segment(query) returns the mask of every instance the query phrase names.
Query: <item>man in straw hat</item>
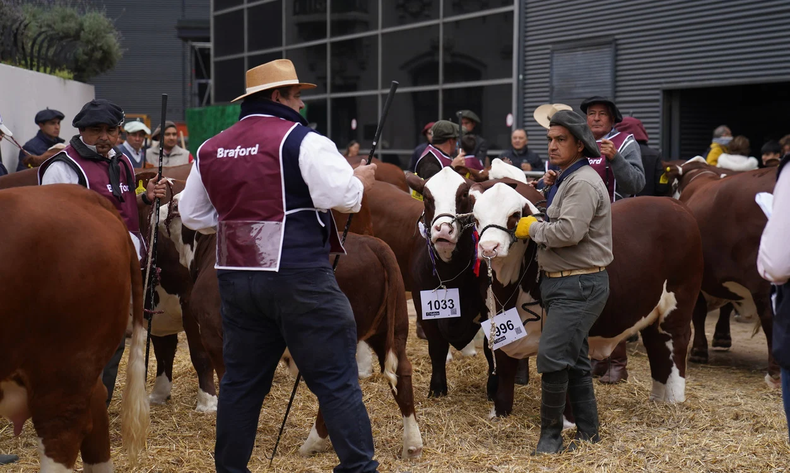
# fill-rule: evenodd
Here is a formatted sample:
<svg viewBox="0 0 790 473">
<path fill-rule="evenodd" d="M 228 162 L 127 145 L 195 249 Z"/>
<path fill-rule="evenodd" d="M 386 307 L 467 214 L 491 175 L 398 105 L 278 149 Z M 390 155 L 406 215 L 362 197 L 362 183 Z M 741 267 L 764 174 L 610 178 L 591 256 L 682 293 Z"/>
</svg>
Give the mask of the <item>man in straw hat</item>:
<svg viewBox="0 0 790 473">
<path fill-rule="evenodd" d="M 359 211 L 364 190 L 374 184 L 376 164 L 351 168 L 332 141 L 307 127 L 308 122 L 298 112 L 304 107 L 300 91 L 316 87 L 299 81 L 292 62 L 281 58 L 246 71 L 246 93 L 233 101 L 243 100 L 239 122 L 201 145 L 178 207 L 184 224 L 191 229 L 217 234 L 217 264 L 224 334 L 223 355 L 227 370 L 222 380 L 218 407 L 215 461 L 218 473 L 246 472 L 255 441 L 260 410 L 286 344 L 312 392 L 317 396 L 333 447 L 341 462 L 335 472 L 375 472 L 373 435 L 357 378 L 355 320 L 348 300 L 339 289 L 329 261 L 330 252 L 343 252 L 329 208 L 349 213 Z"/>
<path fill-rule="evenodd" d="M 552 115 L 547 135 L 549 142 L 548 150 L 551 163 L 559 167 L 559 176 L 547 195 L 549 221 L 541 222 L 531 216 L 521 219 L 516 230 L 517 238 L 530 238 L 538 244 L 538 260 L 544 276 L 541 280 L 541 296 L 548 309 L 538 351 L 537 368 L 542 377 L 541 431 L 536 453 L 559 453 L 563 448 L 562 431 L 566 394 L 570 399 L 577 425 L 577 433 L 569 449 L 575 449 L 580 441 L 599 442 L 599 422 L 588 354 L 588 332 L 604 308 L 609 295 L 609 283 L 606 268 L 613 260 L 612 241 L 611 203 L 604 184 L 586 158 L 600 155 L 595 140 L 583 117 L 573 111 L 561 110 Z"/>
</svg>

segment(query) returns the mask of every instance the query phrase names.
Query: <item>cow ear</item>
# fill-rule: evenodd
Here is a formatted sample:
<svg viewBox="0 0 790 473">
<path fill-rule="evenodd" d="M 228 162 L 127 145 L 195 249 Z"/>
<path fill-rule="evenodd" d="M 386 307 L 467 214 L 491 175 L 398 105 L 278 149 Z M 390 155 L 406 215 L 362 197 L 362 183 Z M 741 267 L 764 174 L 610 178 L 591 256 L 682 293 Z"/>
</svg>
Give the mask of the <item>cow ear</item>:
<svg viewBox="0 0 790 473">
<path fill-rule="evenodd" d="M 468 193 L 472 207 L 474 207 L 474 204 L 477 198 L 479 198 L 485 190 L 483 186 L 477 183 L 471 185 Z"/>
<path fill-rule="evenodd" d="M 406 181 L 409 187 L 418 193 L 422 195 L 424 188 L 426 181 L 421 178 L 413 173 L 405 173 Z"/>
<path fill-rule="evenodd" d="M 522 216 L 533 215 L 540 214 L 541 212 L 540 211 L 532 202 L 525 198 L 525 203 L 522 209 Z"/>
</svg>

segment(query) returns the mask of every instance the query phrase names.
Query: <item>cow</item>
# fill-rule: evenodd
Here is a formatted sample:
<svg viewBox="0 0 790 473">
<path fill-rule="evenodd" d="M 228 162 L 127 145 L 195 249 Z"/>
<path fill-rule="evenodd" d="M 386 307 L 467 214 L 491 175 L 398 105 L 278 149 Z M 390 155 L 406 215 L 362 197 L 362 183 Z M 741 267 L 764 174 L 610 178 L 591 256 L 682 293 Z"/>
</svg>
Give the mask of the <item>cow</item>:
<svg viewBox="0 0 790 473">
<path fill-rule="evenodd" d="M 731 302 L 743 317 L 748 318 L 756 314 L 766 336 L 768 347 L 768 372 L 764 379 L 769 386 L 778 387 L 779 369 L 771 354 L 772 332 L 772 313 L 770 299 L 770 284 L 757 273 L 756 262 L 760 239 L 767 219 L 755 201 L 756 194 L 760 192 L 772 193 L 776 179 L 776 168 L 767 168 L 733 174 L 723 178 L 700 163 L 691 160 L 681 164 L 665 163 L 665 169 L 669 166 L 668 177 L 677 180 L 678 189 L 683 189 L 678 199 L 687 205 L 696 219 L 702 239 L 704 258 L 704 274 L 700 297 L 693 317 L 695 332 L 690 361 L 704 363 L 708 362 L 708 350 L 704 327 L 706 313 Z M 730 332 L 722 333 L 720 327 L 714 339 L 728 341 Z"/>
<path fill-rule="evenodd" d="M 390 183 L 391 184 L 405 192 L 409 192 L 404 173 L 401 168 L 393 164 L 383 162 L 377 158 L 373 158 L 371 162 L 377 165 L 376 173 L 375 177 L 377 181 Z M 361 163 L 363 158 L 367 160 L 366 156 L 359 155 L 354 157 L 346 159 L 352 167 L 355 167 Z"/>
<path fill-rule="evenodd" d="M 341 257 L 335 274 L 340 288 L 348 297 L 355 317 L 359 342 L 365 341 L 377 356 L 382 372 L 389 383 L 403 418 L 404 429 L 402 458 L 415 458 L 421 455 L 423 446 L 414 408 L 411 364 L 406 355 L 406 342 L 408 334 L 408 315 L 403 282 L 395 255 L 383 241 L 373 237 L 349 233 L 345 242 L 348 255 Z M 220 300 L 215 266 L 216 258 L 216 235 L 204 235 L 186 228 L 178 216 L 178 195 L 173 206 L 160 220 L 166 226 L 176 242 L 183 262 L 187 263 L 195 280 L 193 291 L 192 304 L 200 323 L 200 332 L 219 377 L 225 373 L 222 358 L 222 331 L 220 313 Z M 320 411 L 305 443 L 300 449 L 301 454 L 308 455 L 329 449 L 328 434 Z M 163 214 L 169 209 L 160 209 Z"/>
<path fill-rule="evenodd" d="M 650 398 L 671 403 L 685 401 L 686 352 L 690 336 L 690 322 L 702 281 L 703 260 L 701 239 L 694 217 L 683 203 L 662 197 L 642 197 L 619 201 L 612 205 L 612 221 L 614 262 L 608 267 L 611 294 L 603 311 L 589 333 L 590 357 L 601 360 L 608 357 L 618 343 L 640 331 L 650 362 L 653 385 Z M 502 416 L 512 413 L 515 358 L 536 355 L 544 312 L 537 312 L 535 288 L 539 277 L 535 242 L 514 239 L 515 226 L 522 216 L 538 213 L 535 203 L 543 200 L 543 196 L 528 185 L 498 183 L 488 189 L 474 186 L 469 195 L 474 199 L 473 210 L 480 239 L 478 245 L 479 255 L 489 255 L 494 279 L 493 290 L 497 312 L 516 307 L 526 330 L 527 336 L 496 351 L 498 383 L 492 415 Z"/>
<path fill-rule="evenodd" d="M 106 406 L 107 391 L 101 380 L 102 370 L 114 353 L 126 327 L 131 299 L 133 330 L 122 409 L 122 437 L 133 464 L 144 445 L 149 421 L 149 410 L 145 390 L 143 300 L 140 264 L 125 224 L 112 204 L 97 193 L 75 185 L 52 185 L 40 187 L 25 187 L 0 191 L 0 219 L 9 230 L 0 242 L 0 296 L 3 300 L 0 315 L 0 414 L 14 422 L 14 435 L 19 435 L 26 420 L 31 418 L 39 440 L 40 470 L 47 473 L 72 471 L 77 455 L 81 452 L 85 472 L 111 472 L 109 421 Z"/>
</svg>

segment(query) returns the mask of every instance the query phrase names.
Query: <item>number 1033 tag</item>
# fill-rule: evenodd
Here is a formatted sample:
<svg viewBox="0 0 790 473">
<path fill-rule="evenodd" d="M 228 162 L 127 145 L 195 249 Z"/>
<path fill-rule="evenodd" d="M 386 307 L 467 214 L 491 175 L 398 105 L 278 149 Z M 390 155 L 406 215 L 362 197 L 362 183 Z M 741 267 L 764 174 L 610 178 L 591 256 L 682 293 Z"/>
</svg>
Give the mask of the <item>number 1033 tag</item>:
<svg viewBox="0 0 790 473">
<path fill-rule="evenodd" d="M 494 326 L 494 343 L 493 348 L 496 349 L 514 342 L 526 336 L 527 334 L 516 308 L 512 308 L 502 313 L 498 314 L 493 318 Z M 480 323 L 488 340 L 491 338 L 491 320 L 485 320 Z"/>
<path fill-rule="evenodd" d="M 456 288 L 441 288 L 434 290 L 420 291 L 423 319 L 428 320 L 460 317 L 460 307 L 459 290 Z"/>
</svg>

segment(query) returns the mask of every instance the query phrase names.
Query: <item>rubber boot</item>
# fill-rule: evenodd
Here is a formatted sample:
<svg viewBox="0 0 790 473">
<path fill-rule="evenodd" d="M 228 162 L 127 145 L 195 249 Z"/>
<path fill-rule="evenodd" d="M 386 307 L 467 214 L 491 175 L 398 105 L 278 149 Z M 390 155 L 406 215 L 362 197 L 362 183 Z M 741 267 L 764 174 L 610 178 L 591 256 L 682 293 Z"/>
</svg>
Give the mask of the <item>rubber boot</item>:
<svg viewBox="0 0 790 473">
<path fill-rule="evenodd" d="M 599 430 L 599 421 L 596 400 L 593 385 L 591 373 L 584 373 L 577 377 L 572 374 L 568 386 L 568 393 L 573 411 L 576 419 L 577 432 L 574 439 L 569 446 L 567 450 L 572 451 L 579 446 L 579 442 L 584 441 L 588 441 L 592 443 L 596 443 L 600 441 Z"/>
<path fill-rule="evenodd" d="M 561 452 L 563 448 L 562 430 L 563 426 L 563 412 L 565 408 L 568 385 L 568 370 L 558 371 L 559 372 L 544 373 L 542 376 L 541 427 L 540 437 L 534 454 L 550 453 L 555 454 Z"/>
<path fill-rule="evenodd" d="M 0 465 L 4 465 L 14 463 L 18 461 L 19 459 L 20 458 L 16 455 L 6 455 L 0 454 Z"/>
<path fill-rule="evenodd" d="M 515 380 L 515 385 L 527 385 L 529 381 L 529 358 L 526 358 L 519 360 L 516 373 Z"/>
<path fill-rule="evenodd" d="M 608 369 L 605 374 L 601 377 L 599 381 L 604 384 L 615 384 L 621 382 L 626 381 L 628 377 L 626 366 L 627 366 L 627 354 L 626 341 L 622 340 L 615 348 L 610 357 Z"/>
</svg>

